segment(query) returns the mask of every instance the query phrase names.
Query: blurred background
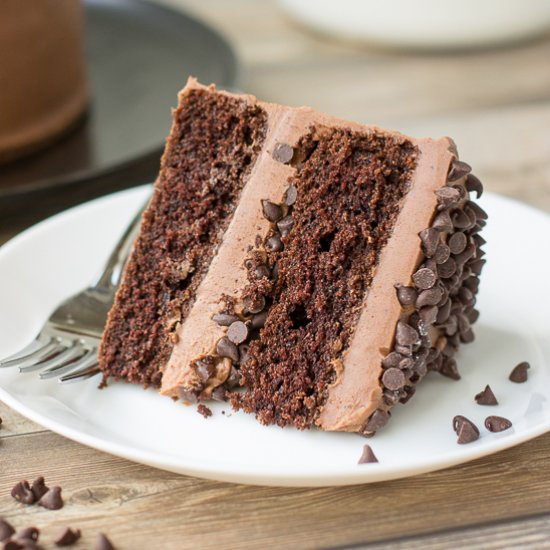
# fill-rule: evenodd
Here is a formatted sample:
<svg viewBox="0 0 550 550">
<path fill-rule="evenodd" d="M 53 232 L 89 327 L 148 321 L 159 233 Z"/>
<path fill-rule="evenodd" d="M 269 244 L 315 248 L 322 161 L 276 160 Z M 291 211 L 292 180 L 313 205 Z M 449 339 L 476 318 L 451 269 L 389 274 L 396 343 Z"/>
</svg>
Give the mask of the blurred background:
<svg viewBox="0 0 550 550">
<path fill-rule="evenodd" d="M 502 193 L 550 211 L 550 3 L 545 0 L 469 0 L 458 3 L 444 0 L 388 0 L 384 3 L 373 0 L 164 0 L 86 0 L 82 14 L 68 17 L 62 8 L 55 25 L 44 23 L 61 0 L 31 0 L 23 5 L 17 0 L 0 0 L 0 71 L 0 241 L 55 212 L 106 193 L 152 181 L 157 172 L 164 139 L 170 127 L 170 108 L 176 105 L 176 94 L 191 73 L 205 83 L 215 82 L 219 87 L 245 91 L 263 100 L 298 106 L 304 104 L 340 117 L 394 129 L 419 137 L 448 135 L 455 139 L 462 158 L 472 165 L 488 190 Z M 26 150 L 2 159 L 2 139 L 13 137 L 26 112 L 35 121 L 45 113 L 36 112 L 53 81 L 65 87 L 51 91 L 64 97 L 63 105 L 69 105 L 68 95 L 79 86 L 82 105 L 65 120 L 63 131 Z M 26 33 L 32 33 L 34 50 L 14 45 Z M 41 36 L 37 28 L 49 27 L 56 36 Z M 50 43 L 54 64 L 43 55 Z M 35 66 L 23 56 L 39 56 Z M 47 116 L 53 109 L 43 104 Z M 13 1 L 18 9 L 8 9 Z"/>
</svg>

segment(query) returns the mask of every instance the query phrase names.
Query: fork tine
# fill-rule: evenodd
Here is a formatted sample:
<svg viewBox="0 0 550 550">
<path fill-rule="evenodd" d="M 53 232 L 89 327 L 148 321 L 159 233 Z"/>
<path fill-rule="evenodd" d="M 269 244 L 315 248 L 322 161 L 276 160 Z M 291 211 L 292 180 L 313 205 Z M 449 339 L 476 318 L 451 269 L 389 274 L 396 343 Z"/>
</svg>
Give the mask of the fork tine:
<svg viewBox="0 0 550 550">
<path fill-rule="evenodd" d="M 20 373 L 26 373 L 41 369 L 44 361 L 49 360 L 63 352 L 67 349 L 67 347 L 57 342 L 52 342 L 37 352 L 32 357 L 30 356 L 16 363 L 19 368 Z"/>
<path fill-rule="evenodd" d="M 52 341 L 50 337 L 46 342 L 42 342 L 37 339 L 35 339 L 22 349 L 15 353 L 5 358 L 0 361 L 0 368 L 9 367 L 16 365 L 19 362 L 26 359 L 44 347 Z"/>
<path fill-rule="evenodd" d="M 86 351 L 82 345 L 76 342 L 74 345 L 50 360 L 40 363 L 41 369 L 42 369 L 39 375 L 41 379 L 46 379 L 57 376 L 64 373 L 73 368 L 76 360 L 82 359 L 86 355 Z"/>
<path fill-rule="evenodd" d="M 77 382 L 90 378 L 100 373 L 101 371 L 97 363 L 83 370 L 78 370 L 65 375 L 59 378 L 59 382 L 62 384 Z"/>
</svg>

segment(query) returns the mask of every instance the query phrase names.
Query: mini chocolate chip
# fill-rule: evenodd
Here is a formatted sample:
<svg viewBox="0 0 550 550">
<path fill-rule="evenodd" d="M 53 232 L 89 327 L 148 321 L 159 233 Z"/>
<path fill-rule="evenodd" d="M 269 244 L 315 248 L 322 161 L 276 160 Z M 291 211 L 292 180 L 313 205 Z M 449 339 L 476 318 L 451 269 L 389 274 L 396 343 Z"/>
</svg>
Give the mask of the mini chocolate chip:
<svg viewBox="0 0 550 550">
<path fill-rule="evenodd" d="M 444 324 L 439 327 L 440 328 L 444 329 L 447 336 L 451 336 L 455 334 L 457 332 L 458 328 L 458 323 L 455 315 L 450 315 Z"/>
<path fill-rule="evenodd" d="M 465 265 L 471 258 L 475 256 L 476 251 L 476 247 L 474 243 L 470 243 L 462 252 L 454 256 L 455 262 L 456 260 L 457 265 Z M 471 268 L 471 264 L 469 267 Z"/>
<path fill-rule="evenodd" d="M 266 248 L 269 252 L 279 252 L 284 249 L 283 248 L 283 243 L 282 243 L 280 234 L 276 233 L 267 240 L 266 245 L 265 244 Z"/>
<path fill-rule="evenodd" d="M 269 221 L 274 223 L 280 220 L 283 216 L 283 211 L 280 205 L 274 203 L 268 200 L 262 200 L 261 203 L 264 217 Z"/>
<path fill-rule="evenodd" d="M 473 309 L 467 313 L 467 316 L 471 324 L 475 323 L 478 320 L 479 316 L 479 311 L 475 309 Z"/>
<path fill-rule="evenodd" d="M 226 357 L 230 359 L 235 363 L 239 361 L 239 352 L 236 344 L 229 340 L 228 336 L 223 336 L 218 342 L 216 346 L 216 352 L 222 357 Z M 208 377 L 204 382 L 211 377 Z"/>
<path fill-rule="evenodd" d="M 467 287 L 463 286 L 459 289 L 458 296 L 459 299 L 462 304 L 467 307 L 472 305 L 475 301 L 475 296 Z"/>
<path fill-rule="evenodd" d="M 418 295 L 416 302 L 416 308 L 421 308 L 427 306 L 434 306 L 438 304 L 443 296 L 443 290 L 438 287 L 434 287 L 423 291 Z"/>
<path fill-rule="evenodd" d="M 60 547 L 69 546 L 73 544 L 80 539 L 81 535 L 81 531 L 78 529 L 73 530 L 70 528 L 64 528 L 62 532 L 61 531 L 54 541 L 55 545 Z"/>
<path fill-rule="evenodd" d="M 508 419 L 503 417 L 497 416 L 488 416 L 485 420 L 484 424 L 487 429 L 491 432 L 500 432 L 508 429 L 512 426 L 512 422 Z"/>
<path fill-rule="evenodd" d="M 414 371 L 421 377 L 423 377 L 427 372 L 427 362 L 424 360 L 420 361 L 415 362 L 414 367 Z"/>
<path fill-rule="evenodd" d="M 293 206 L 296 201 L 297 197 L 297 190 L 296 186 L 292 185 L 286 190 L 284 201 L 287 206 Z"/>
<path fill-rule="evenodd" d="M 418 289 L 423 290 L 433 287 L 437 280 L 437 276 L 431 269 L 425 268 L 421 268 L 413 274 L 412 278 L 415 285 Z"/>
<path fill-rule="evenodd" d="M 13 487 L 11 491 L 11 496 L 16 500 L 24 504 L 33 504 L 36 500 L 35 496 L 32 491 L 27 480 L 22 480 Z"/>
<path fill-rule="evenodd" d="M 405 286 L 398 283 L 394 285 L 396 289 L 398 299 L 401 305 L 405 306 L 414 304 L 416 300 L 417 296 L 417 291 L 412 287 Z"/>
<path fill-rule="evenodd" d="M 486 240 L 480 235 L 478 234 L 476 234 L 472 237 L 475 243 L 478 247 L 482 247 L 485 243 L 486 245 Z"/>
<path fill-rule="evenodd" d="M 268 311 L 263 311 L 259 313 L 254 315 L 251 320 L 251 328 L 254 329 L 260 329 L 264 327 L 268 315 Z"/>
<path fill-rule="evenodd" d="M 230 341 L 237 345 L 242 343 L 247 339 L 249 331 L 245 323 L 241 321 L 236 321 L 229 327 L 227 335 Z"/>
<path fill-rule="evenodd" d="M 64 504 L 61 494 L 62 490 L 60 486 L 54 486 L 47 491 L 38 502 L 39 505 L 47 509 L 52 510 L 57 510 L 62 508 Z"/>
<path fill-rule="evenodd" d="M 476 259 L 476 260 L 469 263 L 469 266 L 472 271 L 475 275 L 479 275 L 481 272 L 486 261 L 485 259 Z"/>
<path fill-rule="evenodd" d="M 459 444 L 465 444 L 470 443 L 478 439 L 480 434 L 479 429 L 475 425 L 475 424 L 465 417 L 460 415 L 458 415 L 453 418 L 453 428 L 457 434 L 458 437 L 457 442 Z"/>
<path fill-rule="evenodd" d="M 2 545 L 2 550 L 23 550 L 24 548 L 23 543 L 15 540 L 8 540 Z"/>
<path fill-rule="evenodd" d="M 246 362 L 248 358 L 249 352 L 249 345 L 245 344 L 242 344 L 238 346 L 239 350 L 239 363 L 241 364 Z"/>
<path fill-rule="evenodd" d="M 458 329 L 460 333 L 465 333 L 470 330 L 470 322 L 468 318 L 464 313 L 460 312 L 456 314 L 456 317 L 458 325 Z"/>
<path fill-rule="evenodd" d="M 271 275 L 271 273 L 269 269 L 266 265 L 258 265 L 255 269 L 254 273 L 256 278 L 260 279 L 264 277 L 269 279 Z"/>
<path fill-rule="evenodd" d="M 471 221 L 467 214 L 461 209 L 455 209 L 451 215 L 451 219 L 454 227 L 458 229 L 467 229 L 473 226 L 472 225 Z"/>
<path fill-rule="evenodd" d="M 473 174 L 469 174 L 467 178 L 465 183 L 466 189 L 470 192 L 475 191 L 478 198 L 482 196 L 483 190 L 483 185 L 479 179 Z"/>
<path fill-rule="evenodd" d="M 445 210 L 439 213 L 435 218 L 432 224 L 432 227 L 442 232 L 449 232 L 453 230 L 453 224 L 449 212 Z"/>
<path fill-rule="evenodd" d="M 101 533 L 99 533 L 97 537 L 96 542 L 94 548 L 94 550 L 115 550 L 115 548 L 111 542 L 105 534 Z"/>
<path fill-rule="evenodd" d="M 19 531 L 14 538 L 21 540 L 26 540 L 37 541 L 39 537 L 39 529 L 35 527 L 27 527 Z"/>
<path fill-rule="evenodd" d="M 50 489 L 45 485 L 45 481 L 43 476 L 41 476 L 36 479 L 32 482 L 31 490 L 35 497 L 36 502 Z"/>
<path fill-rule="evenodd" d="M 424 254 L 429 258 L 433 257 L 435 253 L 440 242 L 440 237 L 439 239 L 440 232 L 436 229 L 432 227 L 423 230 L 418 234 L 422 242 Z"/>
<path fill-rule="evenodd" d="M 489 385 L 486 385 L 485 389 L 479 393 L 475 395 L 475 401 L 480 405 L 484 405 L 491 406 L 498 405 L 498 402 L 492 390 Z"/>
<path fill-rule="evenodd" d="M 385 404 L 389 406 L 392 406 L 396 404 L 399 400 L 399 393 L 395 392 L 385 389 L 383 393 L 383 399 Z M 372 435 L 371 433 L 367 434 L 364 433 L 364 435 Z"/>
<path fill-rule="evenodd" d="M 212 399 L 216 401 L 223 402 L 227 401 L 227 396 L 226 391 L 222 386 L 218 386 L 213 390 L 211 395 Z"/>
<path fill-rule="evenodd" d="M 363 448 L 362 454 L 358 461 L 358 464 L 375 463 L 379 462 L 375 455 L 370 446 L 365 444 Z"/>
<path fill-rule="evenodd" d="M 439 277 L 447 279 L 451 277 L 455 274 L 457 268 L 455 260 L 451 257 L 444 263 L 439 265 L 437 269 Z"/>
<path fill-rule="evenodd" d="M 293 216 L 288 215 L 285 217 L 277 222 L 277 226 L 283 238 L 289 235 L 294 225 L 294 221 L 292 217 Z"/>
<path fill-rule="evenodd" d="M 521 362 L 512 370 L 509 376 L 509 380 L 516 383 L 523 383 L 527 381 L 528 377 L 528 369 L 530 369 L 530 364 L 527 362 Z"/>
<path fill-rule="evenodd" d="M 213 316 L 212 320 L 218 324 L 218 325 L 223 326 L 229 326 L 234 322 L 239 320 L 239 318 L 235 315 L 221 313 L 223 314 L 217 314 Z"/>
<path fill-rule="evenodd" d="M 458 371 L 456 361 L 450 357 L 446 357 L 443 361 L 439 372 L 443 375 L 454 380 L 460 380 L 460 375 Z"/>
<path fill-rule="evenodd" d="M 396 340 L 399 345 L 404 346 L 412 346 L 416 345 L 420 343 L 420 339 L 417 331 L 406 323 L 402 321 L 398 321 L 396 329 Z"/>
<path fill-rule="evenodd" d="M 469 201 L 466 203 L 466 207 L 471 208 L 474 212 L 478 220 L 486 220 L 488 219 L 488 215 L 486 211 L 477 204 L 477 203 L 473 201 Z"/>
<path fill-rule="evenodd" d="M 437 197 L 437 201 L 439 206 L 438 209 L 443 210 L 448 208 L 454 205 L 459 202 L 460 198 L 460 194 L 455 188 L 449 187 L 442 187 L 435 192 Z"/>
<path fill-rule="evenodd" d="M 197 403 L 199 399 L 200 390 L 197 388 L 188 388 L 180 387 L 178 389 L 179 397 L 184 401 L 190 403 Z"/>
<path fill-rule="evenodd" d="M 474 294 L 476 294 L 479 288 L 480 281 L 479 278 L 471 276 L 464 280 L 463 285 L 467 288 Z"/>
<path fill-rule="evenodd" d="M 461 232 L 456 232 L 450 236 L 448 241 L 448 245 L 452 254 L 458 254 L 462 252 L 466 248 L 467 244 L 467 238 L 465 234 Z"/>
<path fill-rule="evenodd" d="M 406 384 L 406 379 L 403 371 L 397 368 L 391 368 L 384 371 L 382 378 L 382 382 L 385 387 L 391 390 L 396 390 L 401 388 Z"/>
<path fill-rule="evenodd" d="M 215 366 L 211 360 L 206 358 L 195 360 L 195 371 L 201 381 L 201 382 L 205 383 L 216 374 L 216 370 Z"/>
<path fill-rule="evenodd" d="M 438 310 L 437 306 L 433 305 L 434 306 L 427 306 L 420 309 L 419 314 L 425 326 L 430 326 L 434 324 L 436 320 L 437 316 Z"/>
<path fill-rule="evenodd" d="M 404 370 L 410 369 L 412 368 L 414 364 L 414 360 L 410 357 L 406 357 L 399 362 L 398 367 L 399 369 Z"/>
<path fill-rule="evenodd" d="M 229 375 L 224 384 L 227 389 L 231 390 L 240 385 L 240 375 L 238 370 L 234 367 L 232 367 Z"/>
<path fill-rule="evenodd" d="M 386 368 L 394 367 L 398 366 L 403 359 L 402 355 L 394 351 L 391 351 L 382 361 L 382 365 Z"/>
<path fill-rule="evenodd" d="M 478 219 L 474 210 L 470 206 L 466 205 L 464 207 L 464 211 L 468 217 L 470 221 L 470 223 L 469 227 L 472 228 L 477 225 Z"/>
<path fill-rule="evenodd" d="M 285 143 L 277 143 L 273 151 L 272 155 L 275 160 L 284 164 L 290 163 L 294 155 L 294 149 L 289 145 Z"/>
<path fill-rule="evenodd" d="M 376 409 L 370 417 L 364 429 L 365 432 L 372 432 L 376 431 L 385 426 L 388 421 L 390 416 L 388 412 L 381 409 Z"/>
<path fill-rule="evenodd" d="M 256 314 L 262 311 L 266 304 L 265 298 L 262 294 L 254 297 L 246 297 L 243 302 L 244 309 L 248 312 L 252 314 Z"/>
<path fill-rule="evenodd" d="M 401 354 L 401 355 L 409 357 L 412 356 L 412 346 L 410 345 L 404 345 L 396 344 L 395 347 L 395 351 Z"/>
<path fill-rule="evenodd" d="M 15 530 L 12 525 L 8 522 L 2 519 L 0 519 L 0 541 L 4 541 L 10 538 L 15 532 Z"/>
<path fill-rule="evenodd" d="M 439 244 L 434 255 L 434 258 L 436 262 L 436 264 L 440 264 L 444 263 L 449 259 L 451 252 L 449 248 L 446 244 L 443 243 L 439 243 Z"/>
<path fill-rule="evenodd" d="M 447 181 L 452 182 L 456 181 L 465 176 L 469 174 L 472 170 L 469 164 L 459 160 L 454 160 L 451 164 L 451 166 L 447 177 Z"/>
</svg>

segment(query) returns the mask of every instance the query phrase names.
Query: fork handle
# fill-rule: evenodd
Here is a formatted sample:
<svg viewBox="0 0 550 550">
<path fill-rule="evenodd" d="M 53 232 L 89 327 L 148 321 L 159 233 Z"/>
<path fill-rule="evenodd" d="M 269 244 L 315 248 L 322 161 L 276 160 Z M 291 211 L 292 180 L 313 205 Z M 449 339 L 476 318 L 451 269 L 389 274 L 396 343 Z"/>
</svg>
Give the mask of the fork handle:
<svg viewBox="0 0 550 550">
<path fill-rule="evenodd" d="M 104 268 L 91 286 L 97 289 L 111 292 L 119 283 L 123 269 L 139 230 L 142 215 L 148 203 L 148 199 L 138 211 L 126 229 L 113 250 Z"/>
</svg>

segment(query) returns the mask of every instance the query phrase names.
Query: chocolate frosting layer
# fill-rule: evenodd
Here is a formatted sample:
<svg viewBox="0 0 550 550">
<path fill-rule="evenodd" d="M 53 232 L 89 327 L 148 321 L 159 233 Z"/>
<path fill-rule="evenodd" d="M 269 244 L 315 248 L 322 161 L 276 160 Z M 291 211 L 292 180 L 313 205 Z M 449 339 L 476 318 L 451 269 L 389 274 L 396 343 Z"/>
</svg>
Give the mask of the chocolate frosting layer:
<svg viewBox="0 0 550 550">
<path fill-rule="evenodd" d="M 445 185 L 446 177 L 453 154 L 453 144 L 447 137 L 437 140 L 405 138 L 418 148 L 418 163 L 410 182 L 410 188 L 390 239 L 383 252 L 349 347 L 343 354 L 342 361 L 317 422 L 323 430 L 359 431 L 382 400 L 380 381 L 382 370 L 381 361 L 391 348 L 396 324 L 402 315 L 403 309 L 397 300 L 394 284 L 409 282 L 422 257 L 419 232 L 429 226 L 437 205 L 434 191 Z M 363 133 L 377 132 L 388 135 L 402 135 L 394 132 L 350 122 L 318 113 L 309 108 L 293 108 L 260 102 L 251 96 L 236 96 L 248 103 L 257 104 L 267 112 L 268 127 L 263 149 L 244 187 L 236 210 L 217 253 L 197 291 L 195 303 L 187 317 L 177 329 L 177 342 L 163 374 L 161 393 L 176 397 L 180 395 L 180 389 L 193 387 L 196 375 L 192 362 L 213 352 L 219 339 L 226 334 L 226 330 L 211 318 L 222 310 L 220 299 L 224 294 L 237 301 L 247 283 L 244 263 L 257 235 L 266 235 L 271 225 L 262 212 L 262 200 L 267 199 L 275 203 L 282 203 L 293 170 L 292 166 L 274 160 L 272 154 L 279 142 L 294 146 L 312 126 L 344 127 Z M 191 78 L 181 95 L 198 88 L 215 93 L 215 89 L 201 86 Z M 221 381 L 215 376 L 206 389 L 210 391 Z"/>
</svg>

